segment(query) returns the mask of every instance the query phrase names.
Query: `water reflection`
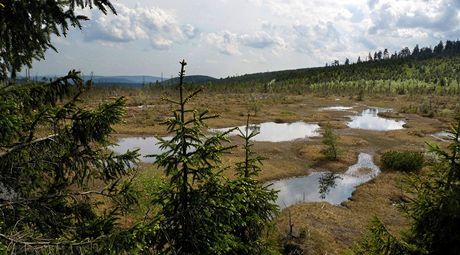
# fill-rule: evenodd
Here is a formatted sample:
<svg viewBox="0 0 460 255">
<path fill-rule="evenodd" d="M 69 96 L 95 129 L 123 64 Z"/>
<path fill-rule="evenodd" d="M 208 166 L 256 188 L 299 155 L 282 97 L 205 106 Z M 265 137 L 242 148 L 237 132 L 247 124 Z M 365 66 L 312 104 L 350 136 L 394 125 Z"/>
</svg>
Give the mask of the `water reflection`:
<svg viewBox="0 0 460 255">
<path fill-rule="evenodd" d="M 333 175 L 333 184 L 329 186 L 327 192 L 322 192 L 324 187 L 322 181 L 328 176 L 332 176 L 330 172 L 316 172 L 307 176 L 284 179 L 270 183 L 272 188 L 279 191 L 278 195 L 277 204 L 282 208 L 301 202 L 319 202 L 324 201 L 337 205 L 349 199 L 357 186 L 370 180 L 377 176 L 380 172 L 379 167 L 374 164 L 371 155 L 364 153 L 359 153 L 358 162 L 354 165 L 350 166 L 346 172 L 342 174 Z"/>
<path fill-rule="evenodd" d="M 128 152 L 126 151 L 131 150 L 139 149 L 138 153 L 140 154 L 139 161 L 147 163 L 153 163 L 156 159 L 153 157 L 147 157 L 147 155 L 159 154 L 163 152 L 158 144 L 159 140 L 154 137 L 128 137 L 119 139 L 116 145 L 110 147 L 111 150 L 118 154 L 122 154 Z"/>
<path fill-rule="evenodd" d="M 442 132 L 438 132 L 432 135 L 433 137 L 437 138 L 443 142 L 450 142 L 454 140 L 455 138 L 454 134 L 451 133 L 447 131 L 440 131 Z"/>
<path fill-rule="evenodd" d="M 320 136 L 320 126 L 317 124 L 306 123 L 301 121 L 300 122 L 288 123 L 282 123 L 268 122 L 254 125 L 250 125 L 250 129 L 257 129 L 260 133 L 252 139 L 256 141 L 277 142 L 288 141 L 310 137 L 316 137 Z M 223 128 L 221 129 L 211 129 L 210 132 L 226 132 L 232 128 Z M 239 134 L 238 129 L 229 133 L 230 136 L 234 136 Z M 241 126 L 240 129 L 244 130 L 246 126 Z"/>
<path fill-rule="evenodd" d="M 352 109 L 353 109 L 353 107 L 341 106 L 333 106 L 329 107 L 324 107 L 319 109 L 319 110 L 324 111 L 348 111 Z"/>
<path fill-rule="evenodd" d="M 352 116 L 350 121 L 346 125 L 351 128 L 361 129 L 382 131 L 395 130 L 404 129 L 403 125 L 407 123 L 401 120 L 395 120 L 383 118 L 377 115 L 380 112 L 386 112 L 391 111 L 388 109 L 374 108 L 370 108 L 364 110 L 361 114 L 356 116 Z"/>
</svg>

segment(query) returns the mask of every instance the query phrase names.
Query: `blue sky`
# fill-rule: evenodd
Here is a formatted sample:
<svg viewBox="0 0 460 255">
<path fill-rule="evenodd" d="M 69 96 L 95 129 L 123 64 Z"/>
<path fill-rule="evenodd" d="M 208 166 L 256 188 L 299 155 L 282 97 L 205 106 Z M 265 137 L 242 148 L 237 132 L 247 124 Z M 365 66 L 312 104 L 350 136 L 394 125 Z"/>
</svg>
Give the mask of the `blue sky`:
<svg viewBox="0 0 460 255">
<path fill-rule="evenodd" d="M 411 48 L 417 44 L 421 46 L 433 46 L 441 40 L 460 38 L 460 0 L 167 0 L 118 0 L 113 2 L 118 11 L 118 15 L 104 15 L 96 11 L 82 11 L 92 19 L 85 23 L 83 30 L 73 29 L 67 37 L 57 37 L 52 39 L 59 52 L 48 51 L 45 60 L 35 62 L 31 71 L 31 75 L 63 74 L 72 69 L 80 70 L 86 74 L 93 72 L 97 75 L 148 75 L 159 76 L 162 72 L 165 77 L 176 76 L 179 67 L 178 62 L 184 57 L 188 63 L 188 74 L 201 74 L 223 77 L 248 73 L 317 66 L 321 66 L 337 58 L 342 62 L 347 57 L 354 61 L 359 56 L 364 57 L 371 51 L 387 48 L 392 52 L 406 46 Z"/>
</svg>

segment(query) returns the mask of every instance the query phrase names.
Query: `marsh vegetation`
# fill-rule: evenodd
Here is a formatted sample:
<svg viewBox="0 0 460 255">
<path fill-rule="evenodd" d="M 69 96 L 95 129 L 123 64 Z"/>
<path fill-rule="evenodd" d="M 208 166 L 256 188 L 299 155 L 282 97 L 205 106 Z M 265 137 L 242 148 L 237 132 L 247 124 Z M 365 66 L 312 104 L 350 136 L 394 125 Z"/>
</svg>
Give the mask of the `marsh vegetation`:
<svg viewBox="0 0 460 255">
<path fill-rule="evenodd" d="M 416 46 L 412 52 L 407 47 L 394 54 L 377 52 L 366 61 L 321 67 L 251 74 L 220 79 L 185 79 L 186 61 L 180 61 L 180 76 L 167 83 L 151 83 L 137 89 L 84 82 L 79 72 L 71 71 L 65 76 L 48 82 L 17 78 L 17 73 L 52 47 L 50 36 L 67 32 L 70 25 L 79 27 L 86 18 L 76 14 L 78 10 L 94 6 L 104 13 L 117 11 L 109 1 L 11 1 L 0 4 L 1 35 L 0 60 L 0 252 L 6 254 L 346 254 L 459 254 L 459 208 L 460 64 L 460 41 L 448 41 L 433 48 Z"/>
</svg>

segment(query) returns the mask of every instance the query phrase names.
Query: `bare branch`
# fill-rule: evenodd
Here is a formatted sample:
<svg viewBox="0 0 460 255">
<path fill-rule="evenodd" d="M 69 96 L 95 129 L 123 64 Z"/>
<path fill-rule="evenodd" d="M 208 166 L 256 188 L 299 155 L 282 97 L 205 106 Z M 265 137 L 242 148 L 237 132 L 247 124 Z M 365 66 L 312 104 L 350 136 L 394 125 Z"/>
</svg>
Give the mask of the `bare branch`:
<svg viewBox="0 0 460 255">
<path fill-rule="evenodd" d="M 47 141 L 54 141 L 54 138 L 58 136 L 56 134 L 52 134 L 54 135 L 51 135 L 33 140 L 29 141 L 30 142 L 21 143 L 7 149 L 7 150 L 0 152 L 0 158 L 2 158 L 6 156 L 15 151 L 31 145 L 42 142 Z"/>
</svg>

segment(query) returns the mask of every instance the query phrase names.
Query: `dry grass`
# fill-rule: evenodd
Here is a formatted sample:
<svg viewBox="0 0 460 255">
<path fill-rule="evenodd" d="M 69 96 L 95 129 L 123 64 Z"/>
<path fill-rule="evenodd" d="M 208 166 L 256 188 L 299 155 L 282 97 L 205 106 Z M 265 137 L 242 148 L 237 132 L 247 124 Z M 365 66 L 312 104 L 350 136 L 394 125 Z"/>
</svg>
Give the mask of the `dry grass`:
<svg viewBox="0 0 460 255">
<path fill-rule="evenodd" d="M 395 199 L 401 196 L 402 193 L 396 184 L 401 177 L 400 173 L 382 173 L 379 177 L 368 183 L 357 188 L 351 201 L 344 202 L 342 206 L 336 206 L 326 203 L 307 203 L 294 205 L 283 211 L 275 221 L 277 228 L 277 232 L 280 234 L 286 233 L 289 219 L 288 214 L 290 211 L 293 225 L 296 231 L 306 231 L 307 235 L 303 242 L 304 246 L 307 250 L 307 254 L 342 254 L 356 241 L 366 232 L 372 218 L 376 216 L 384 222 L 391 232 L 398 233 L 408 227 L 408 221 L 394 203 Z"/>
<path fill-rule="evenodd" d="M 191 102 L 190 108 L 207 109 L 212 113 L 218 113 L 222 117 L 208 121 L 208 126 L 216 128 L 245 125 L 247 111 L 252 113 L 257 105 L 257 115 L 251 118 L 251 122 L 258 123 L 267 121 L 284 122 L 302 121 L 316 123 L 322 126 L 330 124 L 339 136 L 338 145 L 341 152 L 337 161 L 326 161 L 321 151 L 324 147 L 320 138 L 298 140 L 278 143 L 260 142 L 255 143 L 254 151 L 266 158 L 259 179 L 263 181 L 305 175 L 313 171 L 329 170 L 335 172 L 342 172 L 356 162 L 359 152 L 372 153 L 377 164 L 381 153 L 387 150 L 422 150 L 426 147 L 425 142 L 439 142 L 432 134 L 448 126 L 449 117 L 440 116 L 431 118 L 409 113 L 384 113 L 385 117 L 403 119 L 407 124 L 405 129 L 387 132 L 370 131 L 346 128 L 346 122 L 353 113 L 345 111 L 318 111 L 319 107 L 336 106 L 354 106 L 353 111 L 360 111 L 367 106 L 390 107 L 397 110 L 420 104 L 425 97 L 411 96 L 402 96 L 388 97 L 380 95 L 366 97 L 359 103 L 347 97 L 317 97 L 310 95 L 264 94 L 247 93 L 241 94 L 206 92 L 201 94 Z M 292 206 L 285 210 L 275 220 L 277 231 L 274 235 L 279 236 L 286 232 L 289 209 L 296 231 L 306 231 L 307 235 L 302 242 L 310 254 L 341 254 L 365 232 L 372 217 L 376 214 L 395 234 L 408 226 L 408 222 L 394 204 L 402 194 L 396 184 L 402 175 L 396 172 L 383 173 L 374 180 L 360 186 L 354 193 L 352 199 L 341 206 L 334 206 L 327 203 L 311 203 Z M 172 95 L 174 91 L 169 91 L 116 90 L 96 95 L 88 99 L 93 105 L 110 97 L 127 96 L 129 106 L 125 115 L 125 123 L 115 126 L 116 131 L 122 135 L 166 135 L 166 129 L 160 123 L 170 117 L 173 107 L 161 100 L 162 96 Z M 229 167 L 224 174 L 232 179 L 234 173 L 232 167 L 243 158 L 242 141 L 238 138 L 232 138 L 233 144 L 240 145 L 223 158 L 223 165 Z M 158 171 L 153 167 L 147 167 L 142 174 L 141 183 L 150 183 L 149 179 L 161 178 L 150 171 Z M 439 101 L 445 100 L 445 109 L 453 109 L 459 98 L 443 97 Z M 439 112 L 448 112 L 440 108 Z"/>
</svg>

